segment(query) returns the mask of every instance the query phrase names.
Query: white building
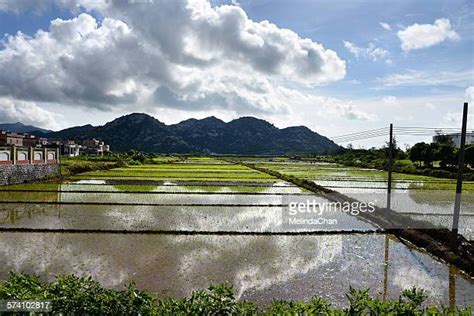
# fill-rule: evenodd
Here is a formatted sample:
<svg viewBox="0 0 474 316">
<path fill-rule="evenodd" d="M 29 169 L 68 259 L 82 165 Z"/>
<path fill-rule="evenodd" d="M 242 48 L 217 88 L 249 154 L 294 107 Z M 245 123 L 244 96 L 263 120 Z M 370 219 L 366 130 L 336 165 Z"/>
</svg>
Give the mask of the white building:
<svg viewBox="0 0 474 316">
<path fill-rule="evenodd" d="M 82 146 L 78 144 L 73 141 L 68 141 L 68 142 L 62 145 L 62 155 L 71 157 L 75 157 L 80 155 L 80 151 L 82 147 Z"/>
<path fill-rule="evenodd" d="M 458 147 L 460 147 L 461 139 L 461 133 L 455 133 L 451 134 L 447 134 L 444 136 L 449 136 L 452 140 L 454 144 Z M 466 146 L 468 146 L 474 144 L 474 132 L 471 132 L 466 134 Z M 437 136 L 434 136 L 433 138 L 433 142 L 437 142 Z"/>
</svg>

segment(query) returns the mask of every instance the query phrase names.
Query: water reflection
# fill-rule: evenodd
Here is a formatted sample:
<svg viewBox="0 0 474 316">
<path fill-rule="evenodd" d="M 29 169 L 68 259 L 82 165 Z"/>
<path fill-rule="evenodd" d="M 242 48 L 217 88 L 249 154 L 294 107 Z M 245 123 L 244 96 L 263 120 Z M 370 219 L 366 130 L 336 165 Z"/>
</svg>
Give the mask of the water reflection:
<svg viewBox="0 0 474 316">
<path fill-rule="evenodd" d="M 455 302 L 461 305 L 474 304 L 473 294 L 473 282 L 423 253 L 408 248 L 394 239 L 381 235 L 293 236 L 187 236 L 153 235 L 85 234 L 17 233 L 0 233 L 0 278 L 5 279 L 9 270 L 36 273 L 49 278 L 59 273 L 71 273 L 91 275 L 106 286 L 118 287 L 130 278 L 134 279 L 139 287 L 151 290 L 162 296 L 178 296 L 189 295 L 192 290 L 205 287 L 211 283 L 230 282 L 235 288 L 239 298 L 252 300 L 264 304 L 274 299 L 308 299 L 315 295 L 326 297 L 340 306 L 346 303 L 345 295 L 350 285 L 356 288 L 371 287 L 372 294 L 387 298 L 397 297 L 402 289 L 415 285 L 423 287 L 428 291 L 431 302 L 448 304 Z"/>
<path fill-rule="evenodd" d="M 254 206 L 213 206 L 207 205 L 185 206 L 155 206 L 133 205 L 66 205 L 0 204 L 0 215 L 4 220 L 0 222 L 0 227 L 48 229 L 119 230 L 171 230 L 206 231 L 274 232 L 309 230 L 353 230 L 370 231 L 375 230 L 374 226 L 361 220 L 354 216 L 339 212 L 321 215 L 337 221 L 335 225 L 290 225 L 282 221 L 289 216 L 283 216 L 284 209 L 280 207 Z"/>
</svg>

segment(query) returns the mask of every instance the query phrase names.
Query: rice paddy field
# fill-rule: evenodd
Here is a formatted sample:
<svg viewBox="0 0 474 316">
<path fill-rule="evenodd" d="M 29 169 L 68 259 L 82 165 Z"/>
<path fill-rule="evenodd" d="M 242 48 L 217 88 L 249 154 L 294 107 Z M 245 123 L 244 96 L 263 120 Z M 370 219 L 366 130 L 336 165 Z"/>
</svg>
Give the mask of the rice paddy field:
<svg viewBox="0 0 474 316">
<path fill-rule="evenodd" d="M 391 298 L 398 297 L 401 290 L 415 285 L 427 289 L 430 303 L 474 306 L 474 281 L 464 274 L 417 249 L 413 249 L 389 235 L 380 233 L 377 226 L 345 213 L 325 215 L 338 220 L 332 225 L 284 225 L 285 206 L 289 201 L 326 203 L 325 198 L 269 175 L 241 165 L 207 157 L 191 157 L 184 160 L 171 160 L 164 158 L 154 164 L 83 173 L 59 183 L 36 183 L 6 186 L 0 191 L 0 278 L 5 280 L 9 271 L 36 273 L 49 280 L 58 274 L 90 275 L 104 285 L 118 288 L 132 278 L 139 288 L 150 290 L 161 297 L 180 297 L 211 284 L 226 282 L 233 285 L 239 298 L 267 304 L 276 299 L 307 300 L 316 295 L 325 297 L 338 306 L 346 304 L 345 294 L 350 287 L 370 288 L 372 294 Z M 281 160 L 277 162 L 257 161 L 263 166 L 309 179 L 337 189 L 378 190 L 376 184 L 342 181 L 351 177 L 379 180 L 382 187 L 383 175 L 372 177 L 374 171 L 346 170 L 340 166 L 299 164 Z M 450 183 L 433 183 L 426 180 L 397 178 L 397 190 L 410 190 L 411 185 L 420 187 L 426 183 L 448 188 Z M 308 235 L 297 234 L 313 232 Z"/>
<path fill-rule="evenodd" d="M 257 163 L 257 166 L 277 171 L 281 173 L 312 181 L 319 185 L 347 195 L 361 201 L 374 202 L 380 207 L 386 207 L 387 189 L 387 172 L 378 170 L 349 167 L 335 164 L 302 162 L 258 160 L 248 162 Z M 421 220 L 439 226 L 451 229 L 454 206 L 456 184 L 456 180 L 436 178 L 424 176 L 394 173 L 393 176 L 391 209 L 409 216 L 416 220 Z M 459 231 L 469 240 L 474 240 L 474 181 L 464 181 L 463 186 Z"/>
</svg>

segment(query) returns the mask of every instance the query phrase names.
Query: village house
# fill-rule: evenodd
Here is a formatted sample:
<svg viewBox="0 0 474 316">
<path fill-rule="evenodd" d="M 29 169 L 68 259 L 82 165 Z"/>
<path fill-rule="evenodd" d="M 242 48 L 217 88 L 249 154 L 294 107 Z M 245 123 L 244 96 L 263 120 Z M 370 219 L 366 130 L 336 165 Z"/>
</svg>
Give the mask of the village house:
<svg viewBox="0 0 474 316">
<path fill-rule="evenodd" d="M 88 154 L 101 155 L 110 151 L 110 146 L 105 144 L 104 142 L 94 138 L 91 140 L 86 140 L 82 142 L 83 148 L 84 148 L 84 152 Z"/>
<path fill-rule="evenodd" d="M 37 164 L 55 164 L 58 162 L 59 148 L 56 146 L 48 144 L 48 140 L 45 138 L 40 138 L 27 133 L 17 133 L 0 130 L 0 165 L 14 165 Z"/>
<path fill-rule="evenodd" d="M 79 156 L 81 152 L 82 146 L 78 144 L 74 141 L 73 140 L 70 140 L 64 143 L 61 143 L 60 149 L 61 147 L 61 155 L 65 156 L 74 157 Z"/>
<path fill-rule="evenodd" d="M 73 157 L 78 156 L 83 153 L 85 154 L 102 155 L 110 151 L 110 146 L 97 139 L 85 140 L 79 143 L 73 140 L 64 141 L 58 140 L 49 140 L 46 138 L 37 137 L 34 135 L 27 133 L 17 133 L 0 130 L 0 146 L 6 146 L 8 147 L 12 146 L 22 148 L 19 152 L 21 153 L 28 148 L 43 148 L 47 147 L 52 148 L 59 148 L 60 155 Z M 7 148 L 3 151 L 8 152 Z"/>
<path fill-rule="evenodd" d="M 21 134 L 14 133 L 1 130 L 0 131 L 0 146 L 10 146 L 14 145 L 15 146 L 22 147 L 23 145 L 24 136 Z"/>
</svg>

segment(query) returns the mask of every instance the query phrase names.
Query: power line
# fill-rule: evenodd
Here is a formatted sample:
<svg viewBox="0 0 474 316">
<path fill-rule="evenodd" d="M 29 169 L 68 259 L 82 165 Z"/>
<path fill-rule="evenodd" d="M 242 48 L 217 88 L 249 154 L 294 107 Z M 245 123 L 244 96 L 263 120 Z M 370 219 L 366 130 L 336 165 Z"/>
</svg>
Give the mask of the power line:
<svg viewBox="0 0 474 316">
<path fill-rule="evenodd" d="M 394 126 L 394 132 L 395 136 L 430 136 L 430 137 L 438 135 L 460 133 L 460 129 L 451 127 L 436 127 L 414 126 Z M 388 136 L 388 127 L 383 127 L 381 128 L 373 129 L 335 136 L 331 138 L 334 142 L 341 143 L 357 141 L 371 139 L 379 137 Z M 474 133 L 474 129 L 467 132 L 470 133 Z"/>
<path fill-rule="evenodd" d="M 373 132 L 385 131 L 389 130 L 386 128 L 381 128 L 377 129 L 369 130 L 358 132 L 347 134 L 342 135 L 333 137 L 333 139 L 338 138 L 342 138 L 350 136 L 354 136 L 358 134 L 372 133 Z"/>
</svg>

